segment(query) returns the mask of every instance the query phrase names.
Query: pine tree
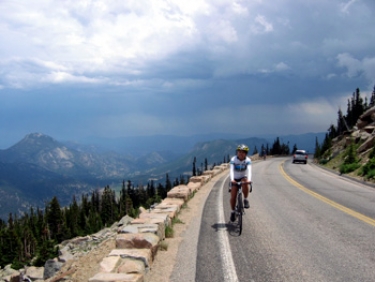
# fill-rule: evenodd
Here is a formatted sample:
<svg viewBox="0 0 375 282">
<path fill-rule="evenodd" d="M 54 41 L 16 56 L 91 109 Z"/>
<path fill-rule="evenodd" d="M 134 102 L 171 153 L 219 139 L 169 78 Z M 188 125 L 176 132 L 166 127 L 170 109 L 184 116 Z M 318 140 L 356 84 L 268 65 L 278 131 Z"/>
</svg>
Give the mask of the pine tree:
<svg viewBox="0 0 375 282">
<path fill-rule="evenodd" d="M 320 158 L 321 154 L 321 149 L 318 141 L 318 137 L 316 137 L 315 148 L 314 154 L 314 158 Z"/>
<path fill-rule="evenodd" d="M 196 167 L 195 162 L 193 162 L 192 176 L 197 176 Z"/>
<path fill-rule="evenodd" d="M 166 175 L 166 182 L 165 186 L 166 192 L 168 192 L 172 189 L 172 185 L 170 180 L 169 177 L 168 172 Z"/>
<path fill-rule="evenodd" d="M 369 106 L 370 107 L 371 107 L 375 106 L 375 84 L 373 90 L 373 91 L 371 95 Z"/>
<path fill-rule="evenodd" d="M 46 216 L 48 227 L 50 233 L 51 239 L 55 240 L 58 242 L 60 242 L 62 238 L 61 230 L 62 232 L 62 226 L 64 222 L 62 215 L 61 208 L 58 200 L 56 196 L 55 196 L 47 206 L 46 209 Z"/>
<path fill-rule="evenodd" d="M 101 203 L 101 211 L 100 213 L 102 221 L 106 226 L 108 226 L 114 222 L 117 218 L 117 212 L 116 208 L 115 196 L 114 191 L 112 191 L 108 184 L 104 189 L 102 196 Z"/>
<path fill-rule="evenodd" d="M 293 155 L 296 151 L 297 149 L 298 151 L 298 148 L 296 144 L 294 144 L 293 147 L 292 153 Z"/>
</svg>

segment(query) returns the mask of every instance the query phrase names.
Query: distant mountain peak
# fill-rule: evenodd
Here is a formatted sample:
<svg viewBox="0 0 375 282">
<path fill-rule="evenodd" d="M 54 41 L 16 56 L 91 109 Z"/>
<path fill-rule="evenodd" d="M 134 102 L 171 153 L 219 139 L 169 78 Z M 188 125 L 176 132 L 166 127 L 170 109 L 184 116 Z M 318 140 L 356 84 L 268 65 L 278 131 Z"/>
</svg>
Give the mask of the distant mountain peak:
<svg viewBox="0 0 375 282">
<path fill-rule="evenodd" d="M 40 133 L 30 133 L 25 136 L 23 140 L 27 140 L 44 139 L 56 141 L 53 138 L 47 135 Z"/>
</svg>

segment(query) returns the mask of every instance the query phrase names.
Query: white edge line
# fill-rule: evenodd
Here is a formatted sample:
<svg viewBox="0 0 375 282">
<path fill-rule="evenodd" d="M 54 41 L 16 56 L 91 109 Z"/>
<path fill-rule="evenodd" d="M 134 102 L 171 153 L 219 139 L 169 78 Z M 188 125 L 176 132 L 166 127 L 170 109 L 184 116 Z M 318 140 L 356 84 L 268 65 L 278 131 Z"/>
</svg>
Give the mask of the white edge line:
<svg viewBox="0 0 375 282">
<path fill-rule="evenodd" d="M 237 276 L 236 269 L 234 264 L 231 250 L 228 237 L 226 228 L 219 228 L 219 244 L 220 252 L 223 263 L 224 282 L 225 281 L 235 282 L 239 281 Z M 224 181 L 220 190 L 218 194 L 218 220 L 219 224 L 225 225 L 226 221 L 224 215 L 223 198 L 223 194 L 224 184 L 229 176 L 224 180 Z"/>
</svg>

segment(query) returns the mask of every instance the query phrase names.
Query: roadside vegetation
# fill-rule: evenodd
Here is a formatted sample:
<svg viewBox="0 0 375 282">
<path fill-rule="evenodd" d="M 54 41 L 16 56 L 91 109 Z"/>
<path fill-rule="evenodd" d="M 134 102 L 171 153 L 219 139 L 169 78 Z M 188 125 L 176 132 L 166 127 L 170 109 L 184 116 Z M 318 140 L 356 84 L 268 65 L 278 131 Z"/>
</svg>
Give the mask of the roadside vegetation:
<svg viewBox="0 0 375 282">
<path fill-rule="evenodd" d="M 331 124 L 329 127 L 322 144 L 316 143 L 314 158 L 320 164 L 329 168 L 337 171 L 342 174 L 347 174 L 356 177 L 363 178 L 364 180 L 373 181 L 375 180 L 375 145 L 369 150 L 360 154 L 358 153 L 358 149 L 364 142 L 362 138 L 353 136 L 352 133 L 359 129 L 355 127 L 361 115 L 371 108 L 375 106 L 375 86 L 369 101 L 368 101 L 367 97 L 362 98 L 359 88 L 353 93 L 351 98 L 348 99 L 347 110 L 345 116 L 339 108 L 337 123 L 336 125 Z"/>
</svg>

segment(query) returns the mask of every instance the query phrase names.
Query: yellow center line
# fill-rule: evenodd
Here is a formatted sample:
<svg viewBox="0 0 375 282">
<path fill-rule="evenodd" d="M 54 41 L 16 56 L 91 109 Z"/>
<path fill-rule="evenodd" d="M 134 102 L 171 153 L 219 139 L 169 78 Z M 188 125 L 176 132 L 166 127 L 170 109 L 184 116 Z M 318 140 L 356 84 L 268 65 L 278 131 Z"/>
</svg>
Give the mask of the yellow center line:
<svg viewBox="0 0 375 282">
<path fill-rule="evenodd" d="M 356 218 L 373 226 L 375 226 L 375 220 L 362 214 L 355 211 L 339 204 L 317 193 L 310 190 L 299 183 L 293 179 L 288 175 L 286 173 L 283 168 L 284 161 L 283 163 L 280 164 L 279 168 L 283 176 L 293 185 L 308 194 L 320 200 L 325 203 L 330 205 L 350 215 L 355 218 Z"/>
</svg>

